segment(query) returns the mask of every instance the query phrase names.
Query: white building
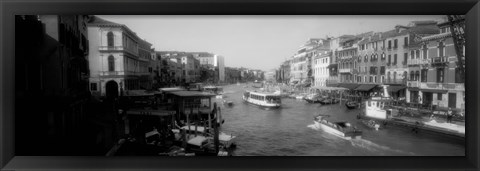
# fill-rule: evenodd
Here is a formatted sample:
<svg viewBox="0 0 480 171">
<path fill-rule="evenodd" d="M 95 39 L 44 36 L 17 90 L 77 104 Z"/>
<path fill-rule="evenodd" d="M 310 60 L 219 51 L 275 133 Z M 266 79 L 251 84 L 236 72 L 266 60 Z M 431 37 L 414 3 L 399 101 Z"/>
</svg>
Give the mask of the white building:
<svg viewBox="0 0 480 171">
<path fill-rule="evenodd" d="M 90 52 L 88 57 L 90 73 L 90 89 L 93 95 L 115 97 L 126 91 L 131 90 L 146 88 L 151 84 L 150 75 L 148 71 L 151 58 L 150 48 L 145 46 L 151 46 L 151 44 L 142 40 L 132 31 L 126 25 L 111 22 L 94 16 L 88 25 L 88 32 L 89 48 Z M 139 46 L 143 47 L 139 51 Z"/>
<path fill-rule="evenodd" d="M 314 86 L 321 86 L 325 87 L 326 86 L 326 82 L 329 77 L 329 70 L 328 66 L 330 65 L 330 61 L 331 55 L 330 51 L 324 50 L 323 51 L 319 51 L 314 57 L 313 63 L 314 69 L 314 77 L 315 83 L 314 81 Z"/>
</svg>

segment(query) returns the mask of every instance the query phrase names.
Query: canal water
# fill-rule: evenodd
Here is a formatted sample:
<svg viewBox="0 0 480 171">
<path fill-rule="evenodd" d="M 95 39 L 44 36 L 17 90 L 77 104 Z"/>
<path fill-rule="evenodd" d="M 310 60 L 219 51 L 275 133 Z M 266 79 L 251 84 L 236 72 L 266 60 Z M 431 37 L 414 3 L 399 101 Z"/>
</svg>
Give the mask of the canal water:
<svg viewBox="0 0 480 171">
<path fill-rule="evenodd" d="M 396 127 L 390 127 L 376 131 L 367 127 L 355 118 L 360 110 L 349 110 L 342 104 L 328 105 L 310 104 L 300 100 L 286 98 L 282 99 L 282 107 L 278 109 L 266 109 L 242 101 L 242 95 L 245 89 L 243 85 L 235 85 L 223 86 L 225 99 L 234 103 L 233 107 L 222 106 L 222 115 L 225 120 L 222 131 L 236 136 L 237 148 L 235 156 L 465 156 L 465 142 L 457 139 L 422 133 L 414 133 L 407 129 Z M 363 131 L 362 139 L 346 140 L 326 132 L 313 126 L 313 117 L 318 114 L 329 114 L 331 120 L 339 120 L 348 121 Z M 217 100 L 221 104 L 221 99 Z"/>
</svg>

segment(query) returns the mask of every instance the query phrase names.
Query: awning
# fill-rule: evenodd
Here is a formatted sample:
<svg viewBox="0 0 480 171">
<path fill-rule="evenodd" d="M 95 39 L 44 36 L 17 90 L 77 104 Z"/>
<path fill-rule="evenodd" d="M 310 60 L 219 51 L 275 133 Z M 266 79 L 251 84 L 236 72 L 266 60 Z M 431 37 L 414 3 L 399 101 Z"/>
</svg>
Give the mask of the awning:
<svg viewBox="0 0 480 171">
<path fill-rule="evenodd" d="M 363 84 L 359 86 L 354 90 L 359 91 L 369 91 L 375 87 L 377 86 L 374 84 Z"/>
<path fill-rule="evenodd" d="M 338 87 L 343 87 L 348 89 L 353 90 L 359 86 L 358 84 L 354 84 L 344 83 L 340 83 Z"/>
<path fill-rule="evenodd" d="M 449 91 L 445 90 L 431 89 L 420 89 L 420 91 L 424 92 L 439 93 L 446 93 Z"/>
<path fill-rule="evenodd" d="M 387 88 L 388 92 L 397 92 L 406 88 L 405 86 L 388 86 Z"/>
<path fill-rule="evenodd" d="M 417 87 L 408 87 L 408 90 L 411 91 L 419 91 L 421 90 Z"/>
</svg>

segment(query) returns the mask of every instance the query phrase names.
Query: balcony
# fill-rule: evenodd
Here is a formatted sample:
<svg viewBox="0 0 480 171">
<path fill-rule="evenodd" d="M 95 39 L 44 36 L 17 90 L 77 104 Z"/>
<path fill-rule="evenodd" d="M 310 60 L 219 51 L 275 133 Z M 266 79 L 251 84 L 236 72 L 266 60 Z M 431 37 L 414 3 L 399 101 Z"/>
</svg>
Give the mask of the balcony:
<svg viewBox="0 0 480 171">
<path fill-rule="evenodd" d="M 405 85 L 407 82 L 405 79 L 386 79 L 385 82 L 385 84 L 401 84 Z"/>
<path fill-rule="evenodd" d="M 120 51 L 124 50 L 124 47 L 122 46 L 99 46 L 99 50 L 102 51 Z"/>
<path fill-rule="evenodd" d="M 125 51 L 134 55 L 138 55 L 138 52 L 135 52 L 135 51 L 131 49 L 125 48 L 122 46 L 99 46 L 99 51 Z"/>
<path fill-rule="evenodd" d="M 100 74 L 100 76 L 117 76 L 134 75 L 138 76 L 143 75 L 150 75 L 150 73 L 148 72 L 139 72 L 123 71 L 101 71 Z"/>
<path fill-rule="evenodd" d="M 431 66 L 434 67 L 442 67 L 447 66 L 449 61 L 448 62 L 448 57 L 442 56 L 444 57 L 437 57 L 431 58 Z"/>
<path fill-rule="evenodd" d="M 339 69 L 339 72 L 342 73 L 351 73 L 352 71 L 352 69 L 348 68 L 344 68 L 346 69 Z"/>
<path fill-rule="evenodd" d="M 419 65 L 429 64 L 430 62 L 429 60 L 425 59 L 409 59 L 411 60 L 407 60 L 407 64 L 408 66 Z"/>
<path fill-rule="evenodd" d="M 426 82 L 421 82 L 419 86 L 419 88 L 424 89 L 428 89 L 445 90 L 450 90 L 461 91 L 465 91 L 464 83 L 442 83 Z"/>
<path fill-rule="evenodd" d="M 420 85 L 420 81 L 407 81 L 407 86 L 410 87 L 419 87 Z"/>
</svg>

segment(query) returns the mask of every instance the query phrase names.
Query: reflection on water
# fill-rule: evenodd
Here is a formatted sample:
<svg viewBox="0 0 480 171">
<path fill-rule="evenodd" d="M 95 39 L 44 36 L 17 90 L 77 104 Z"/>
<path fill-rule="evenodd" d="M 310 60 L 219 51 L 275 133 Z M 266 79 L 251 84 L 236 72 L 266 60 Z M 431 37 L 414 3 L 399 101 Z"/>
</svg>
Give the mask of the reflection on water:
<svg viewBox="0 0 480 171">
<path fill-rule="evenodd" d="M 237 136 L 238 147 L 235 154 L 241 156 L 364 156 L 373 156 L 377 155 L 386 156 L 407 156 L 411 155 L 430 156 L 441 156 L 448 155 L 461 156 L 465 155 L 465 147 L 464 142 L 448 138 L 424 134 L 415 134 L 405 129 L 393 127 L 377 131 L 371 129 L 365 126 L 355 118 L 360 111 L 358 110 L 348 110 L 343 104 L 327 105 L 313 104 L 307 103 L 301 100 L 291 99 L 282 99 L 282 107 L 277 109 L 272 109 L 264 108 L 244 102 L 242 99 L 242 94 L 244 90 L 243 85 L 232 85 L 224 87 L 225 100 L 231 101 L 235 104 L 231 107 L 223 106 L 222 113 L 225 123 L 222 128 L 225 132 L 231 133 Z M 325 114 L 330 115 L 330 119 L 337 120 L 348 121 L 363 131 L 362 139 L 356 140 L 346 140 L 318 129 L 313 126 L 313 117 L 318 114 Z M 217 101 L 221 102 L 222 98 Z"/>
</svg>

